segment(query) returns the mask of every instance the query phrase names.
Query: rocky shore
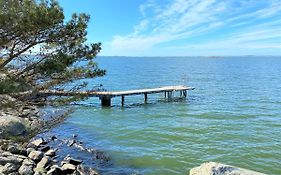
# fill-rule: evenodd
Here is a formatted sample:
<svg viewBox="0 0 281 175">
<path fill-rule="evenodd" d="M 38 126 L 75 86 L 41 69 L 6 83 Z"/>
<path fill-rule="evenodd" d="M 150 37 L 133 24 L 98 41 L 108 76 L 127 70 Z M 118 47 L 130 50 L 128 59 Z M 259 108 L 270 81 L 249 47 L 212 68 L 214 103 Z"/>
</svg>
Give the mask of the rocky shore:
<svg viewBox="0 0 281 175">
<path fill-rule="evenodd" d="M 34 175 L 32 174 L 41 175 L 46 175 L 44 174 L 53 175 L 65 175 L 69 174 L 78 175 L 96 175 L 100 174 L 94 169 L 83 165 L 83 160 L 77 159 L 69 155 L 62 157 L 58 154 L 59 150 L 53 147 L 51 142 L 53 142 L 57 145 L 64 145 L 69 147 L 73 147 L 79 150 L 92 155 L 94 161 L 109 162 L 111 158 L 104 153 L 93 149 L 85 148 L 82 143 L 74 139 L 68 140 L 61 140 L 54 136 L 47 140 L 39 138 L 27 143 L 21 144 L 16 143 L 12 143 L 9 141 L 2 140 L 0 151 L 0 175 Z"/>
<path fill-rule="evenodd" d="M 75 150 L 91 156 L 93 164 L 98 165 L 110 162 L 110 157 L 104 153 L 95 149 L 84 147 L 83 143 L 77 139 L 77 135 L 73 135 L 70 139 L 61 139 L 56 136 L 52 136 L 48 138 L 37 138 L 36 135 L 62 121 L 65 117 L 65 115 L 60 115 L 53 118 L 49 118 L 48 120 L 43 119 L 39 110 L 36 106 L 22 103 L 7 95 L 0 95 L 0 171 L 0 175 L 46 175 L 44 174 L 53 175 L 67 174 L 84 175 L 99 175 L 98 171 L 88 166 L 84 166 L 84 160 L 75 158 L 68 154 L 61 154 L 61 149 L 71 148 Z"/>
</svg>

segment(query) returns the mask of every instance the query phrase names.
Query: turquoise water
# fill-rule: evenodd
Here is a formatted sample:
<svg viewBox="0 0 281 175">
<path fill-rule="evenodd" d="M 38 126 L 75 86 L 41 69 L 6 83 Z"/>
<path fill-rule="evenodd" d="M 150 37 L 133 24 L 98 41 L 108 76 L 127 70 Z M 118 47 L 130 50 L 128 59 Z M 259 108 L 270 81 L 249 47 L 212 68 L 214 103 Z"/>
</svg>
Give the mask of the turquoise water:
<svg viewBox="0 0 281 175">
<path fill-rule="evenodd" d="M 281 59 L 276 57 L 238 57 L 216 58 L 138 58 L 116 57 L 101 57 L 96 60 L 101 67 L 107 69 L 107 76 L 89 81 L 91 86 L 102 84 L 108 90 L 120 90 L 146 88 L 150 88 L 169 85 L 184 84 L 195 87 L 194 91 L 189 92 L 187 100 L 175 100 L 167 103 L 163 98 L 163 94 L 148 95 L 148 104 L 143 104 L 143 95 L 125 98 L 125 108 L 120 107 L 120 98 L 113 99 L 113 108 L 101 108 L 98 98 L 92 98 L 74 107 L 76 110 L 63 124 L 50 131 L 67 137 L 73 133 L 79 134 L 79 138 L 89 147 L 95 147 L 105 151 L 112 156 L 113 165 L 108 167 L 97 167 L 106 174 L 123 174 L 135 172 L 142 174 L 161 174 L 165 175 L 182 174 L 187 174 L 191 168 L 207 161 L 215 161 L 246 168 L 270 174 L 281 174 Z"/>
</svg>

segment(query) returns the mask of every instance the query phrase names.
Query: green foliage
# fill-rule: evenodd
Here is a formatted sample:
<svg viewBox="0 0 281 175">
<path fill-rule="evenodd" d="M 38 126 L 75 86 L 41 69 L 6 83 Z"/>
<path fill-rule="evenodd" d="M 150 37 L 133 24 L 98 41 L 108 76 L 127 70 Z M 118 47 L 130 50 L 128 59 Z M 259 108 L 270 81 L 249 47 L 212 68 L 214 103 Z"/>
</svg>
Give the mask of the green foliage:
<svg viewBox="0 0 281 175">
<path fill-rule="evenodd" d="M 6 94 L 19 92 L 23 91 L 28 90 L 28 89 L 30 85 L 23 79 L 19 78 L 11 77 L 12 78 L 7 78 L 1 81 L 0 82 L 0 94 Z"/>
<path fill-rule="evenodd" d="M 87 96 L 79 95 L 75 95 L 77 96 L 65 97 L 59 97 L 55 99 L 52 100 L 52 104 L 60 106 L 59 105 L 71 104 L 70 103 L 72 102 L 84 100 L 88 98 Z"/>
<path fill-rule="evenodd" d="M 25 91 L 27 87 L 34 91 L 48 89 L 80 79 L 91 78 L 104 75 L 105 71 L 98 68 L 97 64 L 95 64 L 94 59 L 101 49 L 101 43 L 88 43 L 86 38 L 87 34 L 87 25 L 90 20 L 90 16 L 86 14 L 73 14 L 71 19 L 68 21 L 65 20 L 63 10 L 55 0 L 0 0 L 0 69 L 9 72 L 10 79 L 0 82 L 0 93 L 7 93 Z M 85 63 L 84 66 L 74 66 L 79 65 L 75 63 Z"/>
</svg>

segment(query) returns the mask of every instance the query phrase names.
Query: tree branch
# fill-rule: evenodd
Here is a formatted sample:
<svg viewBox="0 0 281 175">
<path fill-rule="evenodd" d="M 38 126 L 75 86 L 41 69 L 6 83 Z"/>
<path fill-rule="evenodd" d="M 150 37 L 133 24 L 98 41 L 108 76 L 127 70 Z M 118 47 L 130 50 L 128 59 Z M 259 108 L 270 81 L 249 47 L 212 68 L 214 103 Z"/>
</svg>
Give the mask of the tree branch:
<svg viewBox="0 0 281 175">
<path fill-rule="evenodd" d="M 39 41 L 37 42 L 35 41 L 33 42 L 29 45 L 20 51 L 19 51 L 15 54 L 10 54 L 8 59 L 3 62 L 0 66 L 0 69 L 2 69 L 10 62 L 15 58 L 17 57 L 28 50 L 29 49 L 39 44 L 46 42 L 46 40 L 41 40 L 43 41 Z"/>
</svg>

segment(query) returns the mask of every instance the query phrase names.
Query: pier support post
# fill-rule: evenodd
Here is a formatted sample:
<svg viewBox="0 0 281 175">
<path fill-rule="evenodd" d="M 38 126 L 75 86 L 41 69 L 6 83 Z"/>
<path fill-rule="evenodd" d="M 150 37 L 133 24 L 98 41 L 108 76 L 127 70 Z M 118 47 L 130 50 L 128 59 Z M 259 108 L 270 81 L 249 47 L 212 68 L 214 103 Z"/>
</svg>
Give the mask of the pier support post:
<svg viewBox="0 0 281 175">
<path fill-rule="evenodd" d="M 171 100 L 172 98 L 172 91 L 167 92 L 168 94 L 168 100 Z"/>
<path fill-rule="evenodd" d="M 185 89 L 183 92 L 184 97 L 186 98 L 187 96 L 187 91 Z"/>
<path fill-rule="evenodd" d="M 102 96 L 101 98 L 100 96 L 101 104 L 104 108 L 105 107 L 110 107 L 111 105 L 111 96 Z"/>
<path fill-rule="evenodd" d="M 124 103 L 125 99 L 123 95 L 121 97 L 121 105 L 124 106 Z"/>
<path fill-rule="evenodd" d="M 144 93 L 144 103 L 147 103 L 147 93 Z"/>
</svg>

